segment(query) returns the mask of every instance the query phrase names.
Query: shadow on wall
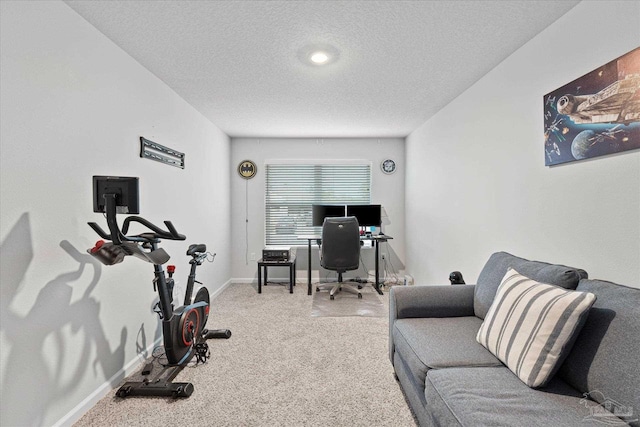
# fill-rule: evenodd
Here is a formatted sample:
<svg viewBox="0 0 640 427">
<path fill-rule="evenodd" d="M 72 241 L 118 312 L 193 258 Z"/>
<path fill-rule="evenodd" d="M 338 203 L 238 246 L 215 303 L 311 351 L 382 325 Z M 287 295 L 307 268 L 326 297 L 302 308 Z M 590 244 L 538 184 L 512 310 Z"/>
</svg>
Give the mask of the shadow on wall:
<svg viewBox="0 0 640 427">
<path fill-rule="evenodd" d="M 24 213 L 0 245 L 1 270 L 0 328 L 9 345 L 3 349 L 4 368 L 1 389 L 4 408 L 12 408 L 2 411 L 0 424 L 5 426 L 16 425 L 41 425 L 49 408 L 66 393 L 77 388 L 77 384 L 90 369 L 97 378 L 99 368 L 104 379 L 112 378 L 124 365 L 124 347 L 128 331 L 123 326 L 119 347 L 111 351 L 99 318 L 100 303 L 90 295 L 101 277 L 101 264 L 88 254 L 80 252 L 64 239 L 58 246 L 78 263 L 78 269 L 59 274 L 43 286 L 36 297 L 26 315 L 19 314 L 12 305 L 21 292 L 21 287 L 34 256 L 29 213 Z M 74 336 L 83 338 L 82 345 L 70 341 L 62 330 L 69 327 Z M 79 301 L 71 302 L 73 288 L 86 288 Z M 87 267 L 93 273 L 88 284 L 79 280 Z M 72 354 L 74 361 L 79 359 L 71 369 L 67 359 Z M 122 378 L 114 378 L 112 386 L 116 385 Z M 95 360 L 90 360 L 91 353 L 97 355 Z"/>
</svg>

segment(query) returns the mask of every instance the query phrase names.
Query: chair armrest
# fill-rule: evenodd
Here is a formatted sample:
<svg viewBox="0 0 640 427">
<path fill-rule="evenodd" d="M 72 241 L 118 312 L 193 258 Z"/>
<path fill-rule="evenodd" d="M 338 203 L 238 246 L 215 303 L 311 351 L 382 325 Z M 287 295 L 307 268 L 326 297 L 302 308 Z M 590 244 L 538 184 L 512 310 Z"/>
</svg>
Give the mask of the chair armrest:
<svg viewBox="0 0 640 427">
<path fill-rule="evenodd" d="M 394 348 L 393 337 L 394 320 L 404 318 L 453 317 L 474 316 L 474 297 L 475 285 L 454 285 L 432 286 L 419 285 L 417 286 L 399 286 L 391 287 L 389 294 L 389 349 L 392 365 Z"/>
</svg>

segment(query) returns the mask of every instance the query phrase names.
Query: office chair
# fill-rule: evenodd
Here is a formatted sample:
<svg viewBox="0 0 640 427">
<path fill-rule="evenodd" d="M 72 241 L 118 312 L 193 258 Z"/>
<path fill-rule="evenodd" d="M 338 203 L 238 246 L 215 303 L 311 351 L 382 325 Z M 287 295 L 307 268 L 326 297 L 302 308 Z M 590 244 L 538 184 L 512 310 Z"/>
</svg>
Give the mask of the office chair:
<svg viewBox="0 0 640 427">
<path fill-rule="evenodd" d="M 362 294 L 358 289 L 356 284 L 354 288 L 352 285 L 343 283 L 342 278 L 342 273 L 349 271 L 358 269 L 360 262 L 360 242 L 359 225 L 356 217 L 329 217 L 324 220 L 322 232 L 322 240 L 320 254 L 320 263 L 323 268 L 338 272 L 338 282 L 334 284 L 324 284 L 316 287 L 316 291 L 323 290 L 331 288 L 330 293 L 330 299 L 333 300 L 335 294 L 341 290 L 347 291 L 358 295 L 358 298 L 362 298 Z"/>
</svg>

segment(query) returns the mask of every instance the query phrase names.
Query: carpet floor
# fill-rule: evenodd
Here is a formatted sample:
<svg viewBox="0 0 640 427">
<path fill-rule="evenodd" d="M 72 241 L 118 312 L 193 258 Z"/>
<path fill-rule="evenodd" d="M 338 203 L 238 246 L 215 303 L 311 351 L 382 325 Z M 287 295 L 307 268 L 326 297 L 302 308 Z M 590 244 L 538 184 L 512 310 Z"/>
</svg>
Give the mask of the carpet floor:
<svg viewBox="0 0 640 427">
<path fill-rule="evenodd" d="M 232 284 L 214 299 L 207 326 L 212 329 L 230 328 L 233 336 L 227 340 L 209 340 L 211 357 L 206 364 L 184 369 L 174 381 L 192 382 L 195 388 L 193 395 L 186 399 L 135 397 L 124 399 L 117 398 L 114 391 L 101 400 L 77 422 L 74 426 L 144 426 L 173 425 L 237 426 L 416 426 L 416 422 L 394 377 L 388 354 L 388 317 L 341 316 L 337 317 L 312 316 L 312 297 L 306 294 L 306 285 L 297 284 L 292 295 L 284 286 L 265 286 L 261 295 L 251 284 Z M 379 299 L 388 313 L 388 293 Z M 126 380 L 140 379 L 139 373 Z"/>
</svg>

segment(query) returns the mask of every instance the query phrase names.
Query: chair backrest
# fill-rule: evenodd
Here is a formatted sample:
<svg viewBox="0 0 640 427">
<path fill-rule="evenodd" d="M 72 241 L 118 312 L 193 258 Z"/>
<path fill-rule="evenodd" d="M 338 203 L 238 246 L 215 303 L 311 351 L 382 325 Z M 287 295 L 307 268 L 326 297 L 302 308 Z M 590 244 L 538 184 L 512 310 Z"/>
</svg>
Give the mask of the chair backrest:
<svg viewBox="0 0 640 427">
<path fill-rule="evenodd" d="M 321 265 L 323 268 L 339 272 L 344 272 L 358 269 L 360 262 L 360 242 L 359 225 L 356 217 L 329 217 L 324 219 L 322 234 L 321 259 Z"/>
</svg>

